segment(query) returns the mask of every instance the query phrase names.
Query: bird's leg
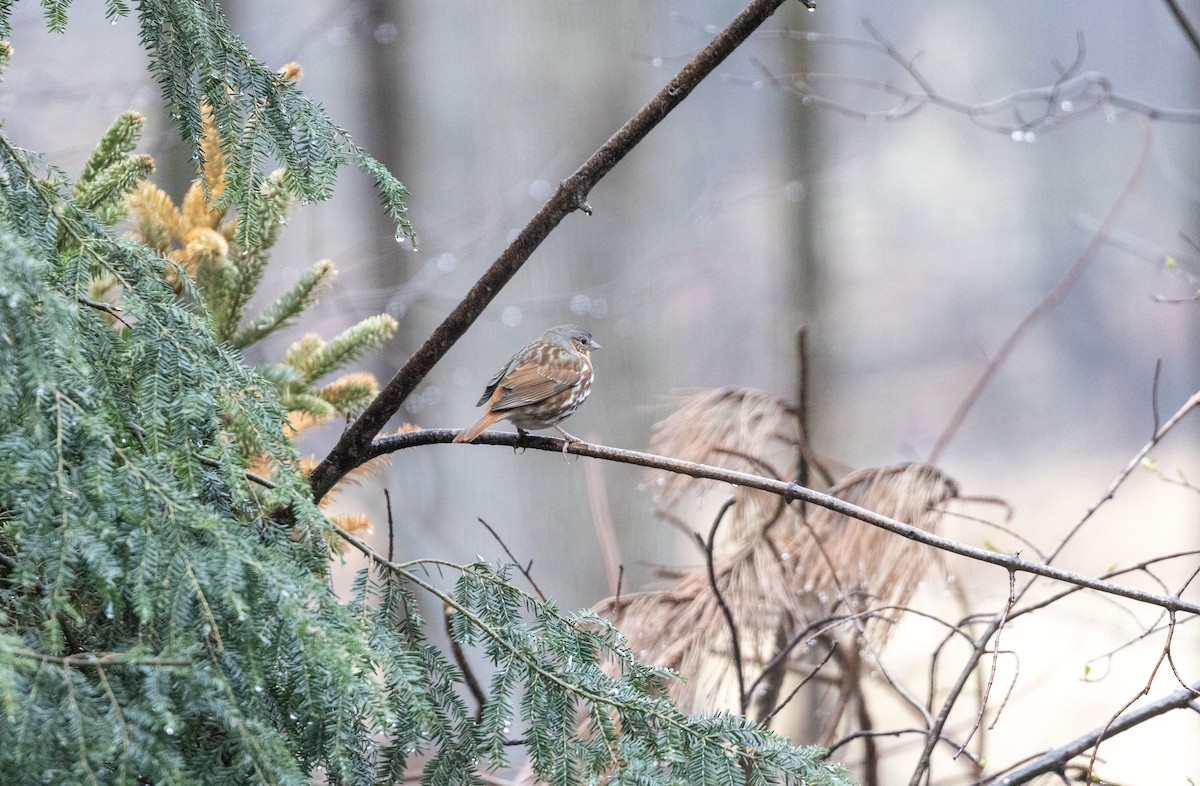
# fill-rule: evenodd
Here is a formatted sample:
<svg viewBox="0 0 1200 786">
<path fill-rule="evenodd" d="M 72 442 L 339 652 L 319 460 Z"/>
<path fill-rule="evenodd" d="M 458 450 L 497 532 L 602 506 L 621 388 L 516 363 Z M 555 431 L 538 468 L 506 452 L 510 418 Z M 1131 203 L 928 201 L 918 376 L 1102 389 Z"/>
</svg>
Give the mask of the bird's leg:
<svg viewBox="0 0 1200 786">
<path fill-rule="evenodd" d="M 514 453 L 523 453 L 525 449 L 523 442 L 525 438 L 529 435 L 529 432 L 519 426 L 517 427 L 518 437 L 517 443 L 514 447 Z"/>
<path fill-rule="evenodd" d="M 564 443 L 562 451 L 565 459 L 568 454 L 568 449 L 571 444 L 575 442 L 583 442 L 583 440 L 570 434 L 560 426 L 556 425 L 554 427 L 561 433 L 564 438 Z"/>
</svg>

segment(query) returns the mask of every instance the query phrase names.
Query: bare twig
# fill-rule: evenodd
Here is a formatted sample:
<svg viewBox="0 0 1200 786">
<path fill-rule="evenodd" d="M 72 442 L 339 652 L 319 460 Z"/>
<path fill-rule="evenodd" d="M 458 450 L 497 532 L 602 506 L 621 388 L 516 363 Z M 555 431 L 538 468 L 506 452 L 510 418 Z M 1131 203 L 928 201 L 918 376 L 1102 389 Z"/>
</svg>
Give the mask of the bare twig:
<svg viewBox="0 0 1200 786">
<path fill-rule="evenodd" d="M 883 606 L 843 615 L 833 615 L 813 622 L 791 637 L 763 667 L 763 672 L 746 688 L 749 694 L 755 693 L 760 683 L 766 679 L 767 675 L 787 660 L 792 652 L 802 641 L 823 636 L 842 624 L 851 623 L 858 619 L 882 616 L 883 612 L 896 611 L 920 617 L 951 629 L 950 636 L 959 635 L 969 644 L 973 643 L 972 639 L 964 632 L 938 617 L 907 606 Z"/>
<path fill-rule="evenodd" d="M 1166 641 L 1150 673 L 1144 686 L 1117 711 L 1109 720 L 1100 732 L 1093 746 L 1086 770 L 1086 774 L 1089 781 L 1095 780 L 1094 769 L 1100 743 L 1106 738 L 1110 727 L 1136 702 L 1141 698 L 1149 694 L 1154 680 L 1163 663 L 1170 655 L 1176 620 L 1174 612 L 1171 612 Z M 1180 684 L 1194 696 L 1200 695 L 1200 691 L 1190 688 L 1180 680 Z"/>
<path fill-rule="evenodd" d="M 1046 560 L 1048 562 L 1056 558 L 1069 541 L 1075 536 L 1100 507 L 1113 497 L 1116 491 L 1149 453 L 1182 419 L 1200 404 L 1200 391 L 1188 399 L 1158 430 L 1152 437 L 1127 463 L 1109 485 L 1099 500 L 1090 507 L 1076 524 L 1061 538 L 1059 542 L 1050 552 Z M 959 682 L 949 693 L 939 719 L 943 725 L 968 673 L 974 669 L 990 636 L 996 632 L 998 619 L 993 621 L 977 640 L 977 645 L 962 674 Z M 1030 587 L 1035 579 L 1028 580 L 1015 597 L 1019 600 Z M 915 774 L 912 783 L 916 783 L 917 778 Z M 931 746 L 927 746 L 928 752 Z"/>
<path fill-rule="evenodd" d="M 765 716 L 760 721 L 765 727 L 797 694 L 828 662 L 835 654 L 838 642 L 834 640 L 825 656 L 789 693 L 783 700 L 779 703 Z"/>
<path fill-rule="evenodd" d="M 1096 745 L 1101 739 L 1113 737 L 1142 723 L 1172 710 L 1190 706 L 1200 688 L 1200 682 L 1194 682 L 1187 688 L 1174 692 L 1139 709 L 1122 715 L 1099 728 L 1095 729 L 1064 745 L 1049 751 L 1005 773 L 1000 773 L 988 782 L 989 786 L 1013 786 L 1029 783 L 1041 775 L 1051 773 L 1063 773 L 1068 763 L 1075 757 Z"/>
<path fill-rule="evenodd" d="M 119 321 L 128 328 L 133 327 L 122 316 L 123 310 L 118 306 L 103 301 L 99 301 L 80 295 L 76 297 L 77 302 L 88 307 L 105 313 Z"/>
<path fill-rule="evenodd" d="M 1200 36 L 1184 14 L 1176 0 L 1165 0 L 1167 6 L 1176 22 L 1191 44 L 1196 53 L 1200 56 Z"/>
<path fill-rule="evenodd" d="M 924 736 L 928 734 L 928 729 L 910 728 L 909 729 L 887 730 L 874 730 L 866 729 L 857 731 L 850 734 L 828 747 L 830 755 L 837 749 L 858 739 L 865 737 L 877 738 L 882 737 L 898 737 L 904 735 L 919 735 Z M 967 751 L 965 754 L 977 768 L 982 769 L 982 763 Z M 958 744 L 953 740 L 943 737 L 939 741 L 958 749 Z"/>
<path fill-rule="evenodd" d="M 980 727 L 987 709 L 987 704 L 993 686 L 1000 654 L 1000 641 L 1003 630 L 1015 602 L 1015 573 L 1009 571 L 1009 593 L 993 638 L 993 651 L 989 674 L 980 704 L 978 713 L 970 731 L 962 742 L 955 756 L 961 755 L 968 744 Z"/>
<path fill-rule="evenodd" d="M 808 353 L 808 326 L 802 326 L 797 332 L 797 416 L 799 436 L 797 447 L 797 472 L 796 479 L 801 485 L 810 486 L 810 472 L 809 457 L 812 453 L 809 426 L 810 364 Z M 801 515 L 806 514 L 801 503 Z"/>
<path fill-rule="evenodd" d="M 714 547 L 716 535 L 721 522 L 729 510 L 736 502 L 736 498 L 730 496 L 722 505 L 714 519 L 707 540 L 697 532 L 694 536 L 704 549 L 709 585 L 726 621 L 730 638 L 731 656 L 737 679 L 740 714 L 747 715 L 749 699 L 746 689 L 743 657 L 741 652 L 739 631 L 730 608 L 720 588 L 716 573 Z"/>
<path fill-rule="evenodd" d="M 1105 580 L 1136 571 L 1143 571 L 1151 565 L 1169 560 L 1200 555 L 1200 549 L 1183 551 L 1171 554 L 1154 557 L 1130 566 L 1111 571 L 1098 577 Z M 1059 593 L 1052 595 L 1037 602 L 1013 611 L 1009 616 L 1010 620 L 1053 604 L 1065 597 L 1079 591 L 1081 587 L 1071 587 Z M 1181 590 L 1176 594 L 1183 594 Z"/>
<path fill-rule="evenodd" d="M 927 734 L 927 729 L 917 728 L 912 728 L 908 729 L 902 729 L 882 731 L 878 730 L 862 729 L 849 734 L 827 747 L 830 756 L 838 749 L 858 739 L 866 737 L 898 737 L 908 734 L 919 735 L 923 736 Z"/>
<path fill-rule="evenodd" d="M 1150 123 L 1143 122 L 1142 143 L 1129 176 L 1101 224 L 1074 262 L 1067 270 L 1053 288 L 1034 309 L 1027 314 L 1002 343 L 991 360 L 986 364 L 953 414 L 930 452 L 929 462 L 935 465 L 959 429 L 973 406 L 1030 328 L 1063 299 L 1103 246 L 1106 238 L 1134 191 L 1144 171 L 1151 147 L 1152 136 Z"/>
<path fill-rule="evenodd" d="M 1106 489 L 1098 501 L 1090 507 L 1079 521 L 1066 533 L 1049 553 L 1047 561 L 1053 560 L 1081 528 L 1096 512 L 1100 507 L 1113 498 L 1117 490 L 1150 453 L 1174 428 L 1178 423 L 1194 409 L 1200 406 L 1200 390 L 1182 404 L 1178 410 L 1160 427 L 1158 431 L 1126 464 Z"/>
<path fill-rule="evenodd" d="M 443 605 L 444 624 L 452 655 L 463 676 L 464 682 L 475 701 L 477 706 L 475 717 L 476 724 L 481 720 L 486 703 L 486 695 L 482 688 L 467 659 L 461 645 L 454 636 L 451 622 L 453 614 L 457 613 L 455 609 L 449 605 Z"/>
<path fill-rule="evenodd" d="M 1177 597 L 1149 592 L 1097 579 L 1042 563 L 1031 562 L 1013 554 L 1005 554 L 974 547 L 929 532 L 800 485 L 737 471 L 640 452 L 581 442 L 566 444 L 567 452 L 583 456 L 652 468 L 683 475 L 729 483 L 772 493 L 792 501 L 803 500 L 926 545 L 1010 570 L 1036 575 L 1171 610 L 1200 614 L 1200 605 Z M 453 429 L 420 429 L 379 438 L 373 442 L 368 455 L 372 457 L 422 445 L 450 443 L 460 431 Z M 488 431 L 479 436 L 475 444 L 560 452 L 564 451 L 564 439 Z M 1182 409 L 1165 424 L 1162 431 L 1168 431 L 1184 413 Z M 1190 401 L 1185 410 L 1200 404 L 1200 392 Z"/>
<path fill-rule="evenodd" d="M 870 40 L 794 31 L 772 31 L 773 35 L 811 44 L 827 44 L 860 48 L 883 54 L 899 66 L 916 85 L 915 89 L 902 86 L 894 80 L 882 80 L 839 74 L 806 73 L 778 75 L 754 60 L 767 84 L 812 106 L 863 120 L 897 121 L 910 117 L 926 106 L 933 106 L 962 115 L 986 130 L 1010 135 L 1017 140 L 1032 141 L 1039 132 L 1052 130 L 1100 111 L 1111 117 L 1119 110 L 1136 113 L 1150 120 L 1185 123 L 1200 122 L 1200 110 L 1159 106 L 1116 92 L 1106 74 L 1082 69 L 1085 51 L 1082 35 L 1077 35 L 1077 52 L 1072 64 L 1065 68 L 1057 64 L 1058 78 L 1048 85 L 1020 89 L 990 100 L 971 102 L 951 98 L 940 91 L 916 66 L 913 60 L 902 53 L 870 23 L 864 21 Z M 864 109 L 822 94 L 813 85 L 821 80 L 866 88 L 894 99 L 894 105 L 881 110 Z M 1027 118 L 1023 109 L 1033 106 L 1034 112 Z M 735 82 L 752 82 L 744 79 L 729 78 Z"/>
<path fill-rule="evenodd" d="M 585 476 L 588 499 L 592 514 L 592 518 L 605 568 L 610 593 L 617 594 L 617 586 L 623 561 L 620 547 L 608 502 L 607 488 L 603 472 L 603 465 L 597 462 L 586 462 L 583 468 Z"/>
<path fill-rule="evenodd" d="M 388 544 L 387 557 L 389 561 L 394 561 L 394 522 L 389 490 L 385 486 L 384 490 L 388 528 Z"/>
<path fill-rule="evenodd" d="M 657 94 L 556 189 L 554 193 L 453 310 L 403 366 L 353 424 L 343 434 L 335 446 L 310 475 L 314 498 L 319 501 L 343 475 L 365 462 L 371 441 L 447 351 L 456 343 L 536 249 L 564 218 L 577 210 L 592 212 L 586 198 L 593 187 L 785 1 L 783 0 L 752 0 L 712 41 L 671 79 Z"/>
<path fill-rule="evenodd" d="M 1164 649 L 1166 653 L 1168 663 L 1177 682 L 1185 689 L 1190 688 L 1180 675 L 1173 655 L 1173 651 L 1170 645 L 1176 625 L 1176 615 L 1170 612 L 1169 616 L 1168 637 Z M 1200 698 L 1200 690 L 1193 692 Z"/>
<path fill-rule="evenodd" d="M 1035 543 L 1011 528 L 984 518 L 971 515 L 955 510 L 942 510 L 943 515 L 960 519 L 995 529 L 1011 537 L 1030 550 L 1041 560 L 1045 562 L 1046 556 Z"/>
<path fill-rule="evenodd" d="M 1156 359 L 1151 390 L 1151 405 L 1153 421 L 1153 427 L 1151 432 L 1151 436 L 1157 434 L 1161 424 L 1158 395 L 1162 366 L 1162 358 Z"/>
<path fill-rule="evenodd" d="M 477 517 L 477 519 L 489 532 L 502 548 L 512 564 L 521 572 L 542 601 L 547 603 L 547 597 L 542 591 L 533 578 L 528 567 L 523 566 L 515 557 L 507 545 L 491 525 L 488 524 L 484 519 Z"/>
</svg>

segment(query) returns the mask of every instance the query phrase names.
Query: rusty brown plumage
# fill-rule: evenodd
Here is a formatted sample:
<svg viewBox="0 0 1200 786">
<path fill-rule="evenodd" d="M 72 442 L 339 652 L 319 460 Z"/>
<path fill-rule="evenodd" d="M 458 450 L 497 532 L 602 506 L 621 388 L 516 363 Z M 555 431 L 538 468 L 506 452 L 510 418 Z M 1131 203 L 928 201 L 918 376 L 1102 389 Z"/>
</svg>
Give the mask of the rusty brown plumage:
<svg viewBox="0 0 1200 786">
<path fill-rule="evenodd" d="M 513 423 L 520 433 L 553 426 L 570 442 L 579 441 L 560 427 L 558 423 L 573 413 L 590 394 L 594 373 L 589 351 L 600 347 L 586 330 L 574 325 L 564 325 L 549 329 L 538 338 L 517 352 L 489 381 L 476 406 L 486 405 L 485 413 L 478 421 L 455 437 L 453 442 L 470 442 L 499 420 L 506 419 Z"/>
</svg>

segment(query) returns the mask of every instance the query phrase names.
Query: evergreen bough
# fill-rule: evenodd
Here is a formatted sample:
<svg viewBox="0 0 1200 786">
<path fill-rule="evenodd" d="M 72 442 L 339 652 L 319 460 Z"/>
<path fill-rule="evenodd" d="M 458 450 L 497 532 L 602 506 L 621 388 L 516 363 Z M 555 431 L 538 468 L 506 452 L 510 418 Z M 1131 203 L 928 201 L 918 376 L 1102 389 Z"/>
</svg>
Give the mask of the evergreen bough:
<svg viewBox="0 0 1200 786">
<path fill-rule="evenodd" d="M 139 2 L 143 39 L 172 113 L 198 153 L 206 209 L 236 212 L 240 270 L 213 260 L 191 268 L 169 242 L 122 240 L 112 229 L 153 164 L 133 151 L 142 121 L 133 114 L 118 118 L 74 185 L 61 172 L 0 134 L 0 737 L 0 773 L 5 784 L 307 784 L 313 777 L 335 784 L 392 784 L 417 765 L 430 786 L 482 783 L 481 773 L 506 765 L 517 741 L 539 779 L 552 784 L 848 784 L 843 770 L 736 715 L 684 716 L 663 697 L 667 672 L 637 663 L 615 628 L 589 613 L 572 617 L 515 589 L 505 567 L 424 560 L 395 565 L 375 554 L 344 601 L 328 587 L 329 540 L 359 543 L 315 508 L 288 433 L 288 416 L 318 402 L 349 411 L 373 393 L 372 383 L 355 374 L 316 389 L 314 383 L 390 331 L 366 322 L 328 343 L 307 336 L 277 365 L 251 369 L 238 350 L 303 310 L 322 273 L 310 271 L 290 294 L 246 326 L 239 320 L 273 240 L 271 218 L 294 195 L 303 200 L 328 197 L 337 166 L 349 158 L 373 173 L 403 234 L 402 188 L 292 85 L 252 59 L 212 2 Z M 478 648 L 492 666 L 486 701 L 477 709 L 467 705 L 460 669 L 431 641 L 415 593 L 428 593 L 448 609 L 451 635 L 462 646 Z M 44 1 L 49 26 L 62 29 L 68 3 Z M 210 107 L 219 145 L 205 143 L 205 106 Z M 7 32 L 10 3 L 0 3 L 0 32 Z M 274 155 L 286 165 L 270 176 L 263 165 Z M 212 174 L 218 153 L 226 170 L 218 185 Z M 123 2 L 108 2 L 111 17 L 129 13 Z M 451 589 L 440 585 L 446 573 L 459 575 Z"/>
</svg>

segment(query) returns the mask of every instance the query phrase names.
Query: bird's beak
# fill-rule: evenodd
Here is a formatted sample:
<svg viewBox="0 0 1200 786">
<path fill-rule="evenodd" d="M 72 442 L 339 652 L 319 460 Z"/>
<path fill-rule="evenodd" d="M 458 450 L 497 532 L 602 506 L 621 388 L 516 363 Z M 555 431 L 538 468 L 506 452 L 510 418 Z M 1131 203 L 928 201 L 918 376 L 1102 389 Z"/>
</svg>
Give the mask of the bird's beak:
<svg viewBox="0 0 1200 786">
<path fill-rule="evenodd" d="M 589 350 L 603 348 L 600 344 L 594 340 L 591 340 Z"/>
</svg>

